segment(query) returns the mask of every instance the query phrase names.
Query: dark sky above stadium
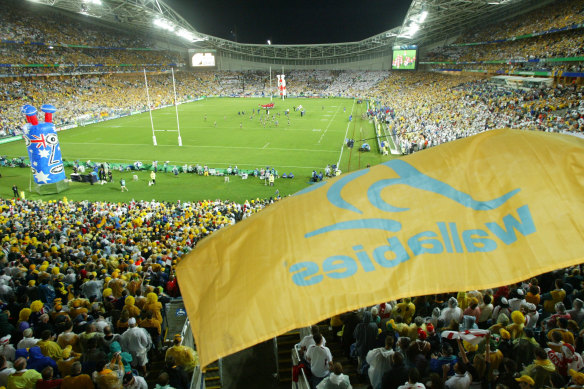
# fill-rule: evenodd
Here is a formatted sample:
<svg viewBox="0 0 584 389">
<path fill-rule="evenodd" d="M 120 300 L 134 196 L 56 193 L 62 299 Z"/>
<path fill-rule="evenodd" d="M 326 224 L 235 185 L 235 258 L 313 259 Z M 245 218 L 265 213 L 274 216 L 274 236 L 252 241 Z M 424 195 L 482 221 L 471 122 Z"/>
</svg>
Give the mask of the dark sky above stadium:
<svg viewBox="0 0 584 389">
<path fill-rule="evenodd" d="M 253 43 L 264 44 L 269 38 L 273 44 L 294 44 L 333 43 L 357 41 L 401 25 L 412 0 L 371 0 L 364 2 L 356 0 L 166 0 L 164 1 L 189 22 L 197 31 L 222 38 L 244 43 Z"/>
</svg>

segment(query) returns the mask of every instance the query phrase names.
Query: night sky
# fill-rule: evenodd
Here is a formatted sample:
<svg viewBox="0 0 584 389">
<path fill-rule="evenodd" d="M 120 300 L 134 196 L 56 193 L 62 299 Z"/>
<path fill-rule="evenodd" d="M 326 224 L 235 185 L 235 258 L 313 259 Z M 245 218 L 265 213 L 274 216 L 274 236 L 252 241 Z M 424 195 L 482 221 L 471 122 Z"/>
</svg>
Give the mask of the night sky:
<svg viewBox="0 0 584 389">
<path fill-rule="evenodd" d="M 287 1 L 273 0 L 164 0 L 170 6 L 184 18 L 199 32 L 243 43 L 253 43 L 264 44 L 269 38 L 273 44 L 308 44 L 358 41 L 401 25 L 412 0 L 370 0 L 366 2 L 355 0 L 293 0 Z"/>
</svg>

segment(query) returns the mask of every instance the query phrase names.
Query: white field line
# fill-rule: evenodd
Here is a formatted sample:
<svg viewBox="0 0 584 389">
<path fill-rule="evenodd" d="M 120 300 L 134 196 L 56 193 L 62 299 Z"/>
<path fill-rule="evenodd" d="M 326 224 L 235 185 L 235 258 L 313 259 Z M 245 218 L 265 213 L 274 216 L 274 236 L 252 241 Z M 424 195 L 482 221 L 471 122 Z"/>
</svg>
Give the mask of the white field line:
<svg viewBox="0 0 584 389">
<path fill-rule="evenodd" d="M 337 168 L 340 167 L 340 164 L 344 147 L 345 147 L 345 139 L 347 139 L 347 136 L 349 128 L 351 122 L 350 121 L 347 125 L 347 127 L 344 139 L 343 140 L 343 145 L 342 143 L 339 159 L 337 164 Z M 355 104 L 355 100 L 354 99 L 353 104 L 351 110 L 351 114 L 352 116 L 353 112 Z"/>
<path fill-rule="evenodd" d="M 330 126 L 334 120 L 337 114 L 340 109 L 340 106 L 339 106 L 330 120 L 325 130 L 321 136 L 318 142 L 318 144 L 320 144 L 323 138 L 328 130 Z"/>
<path fill-rule="evenodd" d="M 66 145 L 87 145 L 89 144 L 93 145 L 116 146 L 137 146 L 160 147 L 179 147 L 175 145 L 160 145 L 154 146 L 150 143 L 146 144 L 128 144 L 106 143 L 79 143 L 67 142 Z M 205 148 L 228 149 L 239 149 L 254 150 L 258 150 L 258 147 L 232 146 L 228 146 L 220 145 L 222 146 L 200 145 L 183 145 L 182 148 Z M 333 150 L 307 149 L 300 149 L 278 148 L 270 148 L 270 150 L 289 151 L 296 152 L 300 152 L 337 153 Z"/>
</svg>

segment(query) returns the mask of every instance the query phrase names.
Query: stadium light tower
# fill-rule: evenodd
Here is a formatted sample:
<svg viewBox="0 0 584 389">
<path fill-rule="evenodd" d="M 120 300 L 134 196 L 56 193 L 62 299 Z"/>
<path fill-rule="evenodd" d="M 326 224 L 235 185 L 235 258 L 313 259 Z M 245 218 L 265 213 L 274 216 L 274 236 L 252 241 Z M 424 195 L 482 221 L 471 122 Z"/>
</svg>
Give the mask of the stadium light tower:
<svg viewBox="0 0 584 389">
<path fill-rule="evenodd" d="M 175 27 L 171 22 L 163 18 L 158 18 L 153 20 L 153 24 L 165 30 L 170 31 L 174 31 Z"/>
</svg>

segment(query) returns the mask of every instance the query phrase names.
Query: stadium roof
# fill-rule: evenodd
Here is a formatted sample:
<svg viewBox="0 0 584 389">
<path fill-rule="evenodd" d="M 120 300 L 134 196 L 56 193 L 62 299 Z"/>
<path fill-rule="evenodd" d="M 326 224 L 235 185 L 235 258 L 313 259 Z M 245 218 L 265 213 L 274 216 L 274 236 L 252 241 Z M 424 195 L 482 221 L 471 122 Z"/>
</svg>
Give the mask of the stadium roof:
<svg viewBox="0 0 584 389">
<path fill-rule="evenodd" d="M 168 35 L 186 44 L 192 43 L 207 38 L 202 34 L 198 33 L 186 20 L 161 0 L 28 0 L 32 2 L 44 4 L 68 11 L 96 18 L 119 26 L 121 24 L 126 27 L 130 27 L 136 30 Z"/>
<path fill-rule="evenodd" d="M 179 14 L 161 0 L 29 0 L 97 18 L 104 21 L 171 37 L 185 46 L 196 49 L 216 49 L 235 57 L 255 61 L 279 63 L 294 61 L 313 61 L 334 60 L 347 62 L 384 55 L 395 45 L 416 45 L 423 47 L 446 41 L 471 27 L 489 24 L 495 21 L 502 21 L 548 4 L 555 0 L 534 1 L 530 0 L 413 0 L 401 26 L 357 42 L 305 45 L 288 45 L 244 44 L 200 33 Z"/>
<path fill-rule="evenodd" d="M 396 44 L 414 44 L 421 46 L 434 44 L 457 35 L 472 27 L 478 27 L 490 24 L 496 21 L 500 22 L 541 7 L 553 2 L 554 0 L 535 1 L 527 0 L 413 0 L 400 29 L 400 33 L 396 40 Z M 418 22 L 423 16 L 423 22 Z"/>
</svg>

